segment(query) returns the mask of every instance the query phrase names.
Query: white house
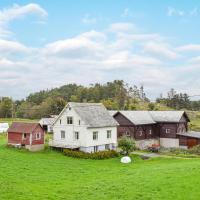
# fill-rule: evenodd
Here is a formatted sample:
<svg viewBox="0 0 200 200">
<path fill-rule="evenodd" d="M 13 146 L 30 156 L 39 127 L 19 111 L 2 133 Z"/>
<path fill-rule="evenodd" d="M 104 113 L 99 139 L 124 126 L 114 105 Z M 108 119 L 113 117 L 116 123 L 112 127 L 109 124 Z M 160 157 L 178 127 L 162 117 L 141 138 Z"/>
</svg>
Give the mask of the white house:
<svg viewBox="0 0 200 200">
<path fill-rule="evenodd" d="M 85 152 L 93 152 L 111 149 L 116 149 L 117 143 L 117 123 L 101 103 L 75 103 L 71 102 L 67 104 L 67 105 L 56 119 L 53 124 L 53 140 L 49 142 L 50 146 L 61 148 L 78 149 Z"/>
</svg>

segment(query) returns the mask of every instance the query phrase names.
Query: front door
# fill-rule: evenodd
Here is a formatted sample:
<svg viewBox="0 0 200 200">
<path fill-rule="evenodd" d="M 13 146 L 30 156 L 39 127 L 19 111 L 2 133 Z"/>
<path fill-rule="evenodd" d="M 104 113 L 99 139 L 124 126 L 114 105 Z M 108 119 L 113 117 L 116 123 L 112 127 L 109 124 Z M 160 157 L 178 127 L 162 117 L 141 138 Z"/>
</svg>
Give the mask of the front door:
<svg viewBox="0 0 200 200">
<path fill-rule="evenodd" d="M 192 148 L 194 146 L 198 145 L 198 140 L 196 139 L 188 138 L 187 140 L 187 144 L 188 148 Z"/>
</svg>

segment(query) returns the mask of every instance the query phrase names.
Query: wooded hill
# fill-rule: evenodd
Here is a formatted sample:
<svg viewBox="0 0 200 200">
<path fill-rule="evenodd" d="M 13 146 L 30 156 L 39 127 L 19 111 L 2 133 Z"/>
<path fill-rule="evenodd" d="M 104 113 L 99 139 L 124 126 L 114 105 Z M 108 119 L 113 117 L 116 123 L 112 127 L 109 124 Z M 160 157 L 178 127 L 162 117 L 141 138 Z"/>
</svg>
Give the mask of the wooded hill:
<svg viewBox="0 0 200 200">
<path fill-rule="evenodd" d="M 71 101 L 76 102 L 101 102 L 110 110 L 116 110 L 120 109 L 129 110 L 160 110 L 179 109 L 200 110 L 200 101 L 190 101 L 190 100 L 187 94 L 177 94 L 174 89 L 171 89 L 166 98 L 162 97 L 158 98 L 156 102 L 150 102 L 145 93 L 143 86 L 138 87 L 135 85 L 131 86 L 126 83 L 122 80 L 117 80 L 104 84 L 92 84 L 88 87 L 80 85 L 74 84 L 69 84 L 56 88 L 49 90 L 45 90 L 31 94 L 27 98 L 23 100 L 11 101 L 13 100 L 7 97 L 2 97 L 0 100 L 0 117 L 18 117 L 23 118 L 38 119 L 42 117 L 47 117 L 51 115 L 59 114 L 67 102 Z"/>
</svg>

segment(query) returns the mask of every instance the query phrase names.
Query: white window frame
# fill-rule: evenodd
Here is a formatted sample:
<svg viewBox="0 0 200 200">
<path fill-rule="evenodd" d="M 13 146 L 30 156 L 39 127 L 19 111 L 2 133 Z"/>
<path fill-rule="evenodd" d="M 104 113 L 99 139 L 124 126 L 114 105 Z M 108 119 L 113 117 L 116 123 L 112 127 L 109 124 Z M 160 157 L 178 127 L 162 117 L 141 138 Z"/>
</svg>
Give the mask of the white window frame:
<svg viewBox="0 0 200 200">
<path fill-rule="evenodd" d="M 75 140 L 79 140 L 79 133 L 80 132 L 76 131 L 74 133 L 74 138 Z"/>
<path fill-rule="evenodd" d="M 71 116 L 67 116 L 67 123 L 68 125 L 72 125 L 73 123 L 73 117 Z M 71 123 L 69 123 L 70 120 Z"/>
<path fill-rule="evenodd" d="M 111 139 L 112 135 L 112 130 L 107 130 L 107 139 Z"/>
<path fill-rule="evenodd" d="M 41 138 L 41 133 L 39 132 L 37 133 L 36 134 L 36 140 L 40 140 Z M 39 138 L 38 136 L 39 133 Z"/>
<path fill-rule="evenodd" d="M 142 136 L 143 134 L 143 130 L 140 130 L 139 132 L 139 136 Z"/>
<path fill-rule="evenodd" d="M 24 141 L 27 137 L 27 133 L 23 133 L 22 138 Z"/>
<path fill-rule="evenodd" d="M 149 130 L 149 135 L 152 135 L 152 129 Z"/>
<path fill-rule="evenodd" d="M 98 131 L 94 131 L 93 134 L 93 140 L 98 140 Z"/>
<path fill-rule="evenodd" d="M 60 133 L 61 133 L 60 137 L 61 135 L 61 140 L 64 140 L 66 137 L 66 132 L 63 130 L 62 129 Z M 63 135 L 61 134 L 64 134 L 64 137 L 62 137 Z"/>
<path fill-rule="evenodd" d="M 171 133 L 171 129 L 167 128 L 166 127 L 165 132 L 166 134 Z"/>
</svg>

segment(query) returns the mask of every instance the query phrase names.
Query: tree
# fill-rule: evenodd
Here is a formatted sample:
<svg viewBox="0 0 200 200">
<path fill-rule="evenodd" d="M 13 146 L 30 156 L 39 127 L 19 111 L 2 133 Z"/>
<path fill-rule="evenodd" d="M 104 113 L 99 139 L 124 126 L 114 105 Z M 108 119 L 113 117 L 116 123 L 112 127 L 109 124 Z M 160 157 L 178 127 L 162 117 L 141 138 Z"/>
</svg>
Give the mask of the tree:
<svg viewBox="0 0 200 200">
<path fill-rule="evenodd" d="M 122 149 L 122 153 L 126 155 L 129 155 L 135 148 L 135 140 L 131 138 L 129 138 L 126 136 L 122 136 L 118 141 L 118 147 Z"/>
</svg>

